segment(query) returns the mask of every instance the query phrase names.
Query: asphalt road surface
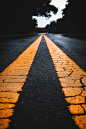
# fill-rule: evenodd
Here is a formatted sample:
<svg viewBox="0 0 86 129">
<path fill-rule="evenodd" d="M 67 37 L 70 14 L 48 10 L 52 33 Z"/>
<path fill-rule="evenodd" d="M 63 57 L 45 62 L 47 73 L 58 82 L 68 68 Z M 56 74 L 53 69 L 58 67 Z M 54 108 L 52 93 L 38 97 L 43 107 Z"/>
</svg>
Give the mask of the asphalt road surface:
<svg viewBox="0 0 86 129">
<path fill-rule="evenodd" d="M 74 38 L 66 37 L 60 34 L 45 34 L 46 36 L 39 34 L 38 35 L 20 38 L 11 39 L 7 39 L 0 41 L 0 99 L 0 128 L 3 129 L 9 128 L 7 129 L 79 129 L 77 128 L 85 129 L 86 127 L 86 69 L 86 40 L 82 40 Z"/>
<path fill-rule="evenodd" d="M 86 70 L 86 38 L 85 40 L 82 36 L 82 39 L 79 39 L 80 36 L 76 36 L 79 38 L 73 37 L 75 38 L 71 37 L 67 37 L 67 35 L 65 36 L 61 34 L 56 35 L 58 34 L 46 34 L 58 47 L 62 49 L 62 51 L 64 51 L 73 61 L 77 63 L 77 65 L 78 65 L 83 69 L 84 69 L 85 72 Z"/>
</svg>

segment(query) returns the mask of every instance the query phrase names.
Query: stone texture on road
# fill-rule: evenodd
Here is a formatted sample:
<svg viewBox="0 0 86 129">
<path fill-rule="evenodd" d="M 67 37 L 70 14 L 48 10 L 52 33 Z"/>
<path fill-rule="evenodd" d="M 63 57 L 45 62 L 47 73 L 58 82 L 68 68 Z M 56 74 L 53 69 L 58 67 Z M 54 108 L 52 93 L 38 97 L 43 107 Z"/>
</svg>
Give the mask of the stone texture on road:
<svg viewBox="0 0 86 129">
<path fill-rule="evenodd" d="M 74 129 L 78 128 L 74 123 L 74 122 L 72 119 L 72 117 L 67 108 L 67 105 L 65 101 L 64 96 L 62 93 L 61 87 L 56 73 L 54 67 L 53 63 L 50 56 L 48 49 L 45 42 L 44 37 L 41 42 L 32 65 L 26 81 L 24 85 L 23 90 L 20 95 L 18 103 L 16 104 L 14 116 L 12 118 L 11 116 L 11 121 L 9 129 L 23 129 L 21 128 L 28 129 L 57 129 L 55 128 L 64 129 Z"/>
<path fill-rule="evenodd" d="M 0 108 L 1 106 L 0 111 L 0 129 L 7 129 L 5 128 L 9 127 L 9 122 L 8 118 L 14 114 L 14 112 L 12 108 L 15 106 L 13 104 L 17 102 L 20 94 L 18 93 L 20 89 L 21 92 L 22 90 L 22 86 L 23 88 L 24 82 L 25 82 L 31 66 L 34 59 L 34 57 L 38 48 L 39 45 L 42 38 L 42 35 L 33 43 L 20 55 L 19 55 L 17 59 L 12 63 L 4 70 L 0 73 Z M 6 104 L 10 106 L 7 107 L 3 106 Z M 12 89 L 14 88 L 15 90 Z"/>
<path fill-rule="evenodd" d="M 78 127 L 81 129 L 85 129 L 86 125 L 86 72 L 82 69 L 72 60 L 60 49 L 56 46 L 58 45 L 63 48 L 65 52 L 67 47 L 66 40 L 64 41 L 66 42 L 59 41 L 59 43 L 63 43 L 61 45 L 57 43 L 53 43 L 49 38 L 44 35 L 43 39 L 41 34 L 41 37 L 32 46 L 32 41 L 39 37 L 37 36 L 33 36 L 35 37 L 29 39 L 29 38 L 17 40 L 12 41 L 6 43 L 0 44 L 3 51 L 0 51 L 1 53 L 0 59 L 2 59 L 2 62 L 0 64 L 0 72 L 1 70 L 0 77 L 0 126 L 4 125 L 4 127 L 8 127 L 8 129 L 57 129 L 55 128 L 62 129 L 78 129 Z M 83 63 L 83 58 L 81 61 L 81 66 Z M 56 40 L 59 39 L 58 35 Z M 60 38 L 65 39 L 64 37 L 59 38 L 62 39 Z M 13 47 L 15 49 L 12 49 L 12 45 Z M 25 50 L 27 52 L 22 52 Z M 84 67 L 82 66 L 85 70 L 85 65 Z M 68 42 L 70 41 L 67 38 Z M 14 41 L 18 41 L 18 43 L 16 42 Z M 66 47 L 62 47 L 62 45 L 64 46 Z M 10 125 L 9 127 L 9 123 L 10 121 Z M 54 38 L 53 34 L 52 37 Z M 73 46 L 69 47 L 72 48 Z M 28 48 L 26 47 L 29 46 Z M 11 62 L 14 61 L 13 63 Z M 10 64 L 9 66 L 7 65 Z M 8 123 L 7 125 L 5 124 Z"/>
<path fill-rule="evenodd" d="M 55 69 L 59 78 L 60 83 L 62 87 L 62 91 L 64 92 L 66 102 L 70 104 L 70 106 L 68 106 L 69 109 L 72 114 L 74 114 L 73 120 L 74 119 L 76 124 L 78 125 L 80 129 L 85 129 L 86 127 L 86 111 L 83 105 L 83 103 L 86 107 L 86 85 L 82 85 L 86 83 L 86 80 L 83 78 L 86 78 L 86 72 L 82 69 L 74 62 L 60 49 L 47 37 L 44 35 L 47 45 L 48 48 L 52 59 L 55 67 Z M 84 121 L 83 119 L 84 116 Z"/>
</svg>

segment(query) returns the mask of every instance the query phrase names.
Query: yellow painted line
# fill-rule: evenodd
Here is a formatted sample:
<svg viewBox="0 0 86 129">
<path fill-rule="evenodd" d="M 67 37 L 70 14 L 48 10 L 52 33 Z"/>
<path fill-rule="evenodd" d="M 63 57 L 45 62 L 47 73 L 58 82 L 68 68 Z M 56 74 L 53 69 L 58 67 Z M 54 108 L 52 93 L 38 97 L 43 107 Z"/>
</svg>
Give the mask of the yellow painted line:
<svg viewBox="0 0 86 129">
<path fill-rule="evenodd" d="M 0 129 L 5 129 L 9 127 L 9 122 L 12 122 L 8 118 L 14 114 L 14 110 L 15 104 L 18 100 L 20 94 L 16 92 L 22 91 L 22 88 L 25 82 L 31 66 L 33 61 L 38 48 L 42 38 L 42 35 L 33 43 L 20 55 L 19 55 L 17 59 L 12 63 L 4 70 L 0 74 Z"/>
<path fill-rule="evenodd" d="M 64 92 L 66 102 L 71 106 L 68 106 L 68 108 L 70 112 L 73 116 L 73 119 L 80 129 L 86 129 L 86 72 L 82 69 L 71 59 L 58 47 L 45 35 L 44 36 L 45 40 L 52 59 L 56 72 L 59 78 L 60 83 L 62 87 L 62 92 Z"/>
</svg>

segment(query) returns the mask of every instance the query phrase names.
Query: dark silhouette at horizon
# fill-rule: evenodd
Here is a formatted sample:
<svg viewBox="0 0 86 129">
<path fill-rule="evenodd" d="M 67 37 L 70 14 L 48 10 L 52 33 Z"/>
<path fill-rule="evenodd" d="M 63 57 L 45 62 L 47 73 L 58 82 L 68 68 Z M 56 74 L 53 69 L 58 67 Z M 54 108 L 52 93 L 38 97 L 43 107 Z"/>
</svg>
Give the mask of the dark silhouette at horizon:
<svg viewBox="0 0 86 129">
<path fill-rule="evenodd" d="M 36 19 L 34 20 L 33 21 L 32 16 L 41 16 L 50 17 L 50 12 L 51 10 L 54 14 L 57 13 L 58 9 L 52 5 L 50 5 L 50 2 L 53 0 L 30 0 L 32 1 L 26 0 L 1 0 L 0 3 L 0 34 L 19 34 L 30 33 L 34 31 L 37 24 L 37 20 Z"/>
<path fill-rule="evenodd" d="M 55 21 L 53 21 L 49 24 L 51 25 L 48 25 L 45 27 L 47 32 L 56 33 L 71 34 L 86 34 L 86 20 L 85 16 L 86 10 L 86 1 L 84 0 L 83 1 L 79 0 L 67 0 L 68 4 L 67 4 L 65 9 L 61 10 L 63 11 L 63 18 L 57 19 L 56 23 Z"/>
</svg>

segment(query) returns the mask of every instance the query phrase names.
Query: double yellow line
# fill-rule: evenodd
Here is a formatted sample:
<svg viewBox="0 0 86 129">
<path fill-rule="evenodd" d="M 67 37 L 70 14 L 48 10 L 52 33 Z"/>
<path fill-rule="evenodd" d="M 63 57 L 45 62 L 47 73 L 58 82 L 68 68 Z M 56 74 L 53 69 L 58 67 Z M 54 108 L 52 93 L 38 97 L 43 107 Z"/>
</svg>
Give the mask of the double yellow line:
<svg viewBox="0 0 86 129">
<path fill-rule="evenodd" d="M 68 110 L 69 109 L 71 114 L 73 114 L 73 118 L 76 124 L 81 129 L 85 129 L 86 127 L 86 73 L 72 60 L 60 49 L 45 35 L 44 36 L 45 40 L 49 51 L 57 74 L 59 78 L 60 83 L 62 87 L 62 91 L 64 92 L 66 102 L 70 104 L 70 106 L 68 106 Z M 9 127 L 9 121 L 10 123 L 9 117 L 13 115 L 14 111 L 13 109 L 15 106 L 15 104 L 18 100 L 20 94 L 16 92 L 21 91 L 22 91 L 22 88 L 25 82 L 30 69 L 34 59 L 35 55 L 37 51 L 43 35 L 42 35 L 33 43 L 11 64 L 1 73 L 0 74 L 0 129 L 7 129 L 5 128 Z"/>
</svg>

